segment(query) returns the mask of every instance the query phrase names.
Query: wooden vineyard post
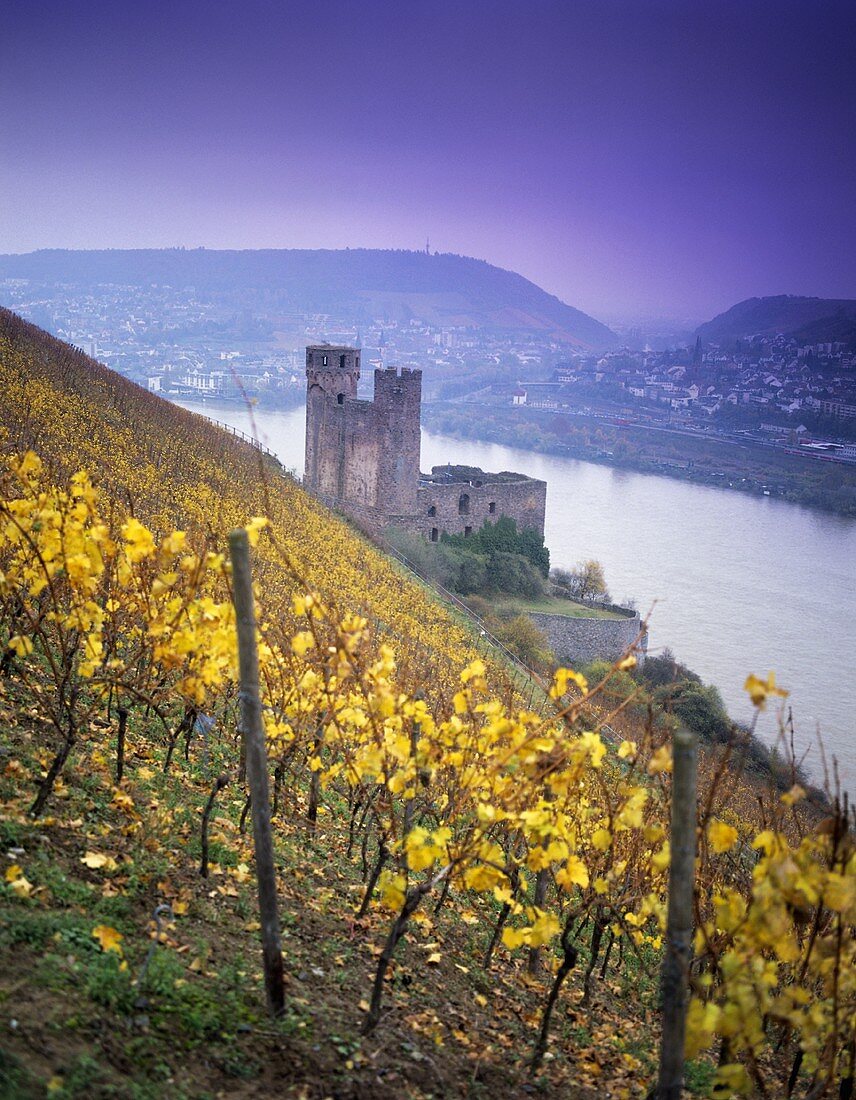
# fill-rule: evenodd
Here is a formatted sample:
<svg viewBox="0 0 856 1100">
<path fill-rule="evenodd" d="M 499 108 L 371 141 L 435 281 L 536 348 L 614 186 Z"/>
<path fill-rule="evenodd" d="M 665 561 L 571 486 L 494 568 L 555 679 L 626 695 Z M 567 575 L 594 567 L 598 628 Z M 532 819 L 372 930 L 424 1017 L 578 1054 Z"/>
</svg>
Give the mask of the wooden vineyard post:
<svg viewBox="0 0 856 1100">
<path fill-rule="evenodd" d="M 268 773 L 259 684 L 259 672 L 255 614 L 248 537 L 244 528 L 230 532 L 229 541 L 239 654 L 241 716 L 248 782 L 252 801 L 252 816 L 265 982 L 269 1011 L 276 1017 L 284 1011 L 283 971 L 271 823 Z"/>
<path fill-rule="evenodd" d="M 692 953 L 697 811 L 696 796 L 696 773 L 697 751 L 696 735 L 685 729 L 678 729 L 673 736 L 673 772 L 670 846 L 671 852 L 666 943 L 661 975 L 662 1032 L 658 1084 L 653 1096 L 658 1100 L 680 1100 L 683 1086 L 686 1021 L 689 996 L 689 970 Z"/>
<path fill-rule="evenodd" d="M 117 758 L 116 769 L 116 785 L 122 782 L 124 770 L 124 758 L 128 711 L 125 707 L 120 706 L 118 710 Z"/>
</svg>

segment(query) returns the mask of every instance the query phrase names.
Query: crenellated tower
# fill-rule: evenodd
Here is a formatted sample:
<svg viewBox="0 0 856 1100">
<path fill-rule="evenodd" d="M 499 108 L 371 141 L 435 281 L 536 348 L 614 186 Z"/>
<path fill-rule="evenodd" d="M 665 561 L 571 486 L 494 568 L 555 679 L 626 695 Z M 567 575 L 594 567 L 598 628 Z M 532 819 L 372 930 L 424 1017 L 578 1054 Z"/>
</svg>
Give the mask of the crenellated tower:
<svg viewBox="0 0 856 1100">
<path fill-rule="evenodd" d="M 415 515 L 420 471 L 421 440 L 420 424 L 422 371 L 417 369 L 376 369 L 374 376 L 374 407 L 378 410 L 377 423 L 380 436 L 378 483 L 378 500 L 389 515 L 406 517 Z"/>
<path fill-rule="evenodd" d="M 306 347 L 306 376 L 307 382 L 306 405 L 305 482 L 310 489 L 329 497 L 338 497 L 340 493 L 339 458 L 340 442 L 344 420 L 344 406 L 346 401 L 356 401 L 360 374 L 360 352 L 355 348 L 325 344 Z"/>
</svg>

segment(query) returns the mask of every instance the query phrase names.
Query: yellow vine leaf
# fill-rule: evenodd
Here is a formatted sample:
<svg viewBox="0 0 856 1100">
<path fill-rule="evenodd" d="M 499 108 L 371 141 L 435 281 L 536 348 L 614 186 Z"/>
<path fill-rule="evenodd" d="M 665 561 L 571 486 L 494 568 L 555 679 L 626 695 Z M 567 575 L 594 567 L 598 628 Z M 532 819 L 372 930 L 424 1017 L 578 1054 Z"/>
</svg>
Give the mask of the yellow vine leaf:
<svg viewBox="0 0 856 1100">
<path fill-rule="evenodd" d="M 12 649 L 19 658 L 24 658 L 33 653 L 33 644 L 32 639 L 24 635 L 15 635 L 8 640 L 8 647 Z"/>
<path fill-rule="evenodd" d="M 723 1095 L 729 1095 L 736 1093 L 745 1095 L 751 1093 L 752 1089 L 751 1079 L 745 1067 L 737 1062 L 717 1067 L 713 1088 L 714 1094 Z"/>
<path fill-rule="evenodd" d="M 528 932 L 528 942 L 531 947 L 540 947 L 549 942 L 561 931 L 561 925 L 555 914 L 549 912 L 545 912 L 540 914 Z"/>
<path fill-rule="evenodd" d="M 528 941 L 529 929 L 518 929 L 508 926 L 503 929 L 502 936 L 502 941 L 505 946 L 511 950 L 515 949 Z"/>
<path fill-rule="evenodd" d="M 257 548 L 261 531 L 270 525 L 267 517 L 261 516 L 252 517 L 246 525 L 246 529 L 249 543 L 251 547 Z"/>
<path fill-rule="evenodd" d="M 737 829 L 717 819 L 713 818 L 708 827 L 708 838 L 713 852 L 719 854 L 731 850 L 737 842 L 739 835 Z"/>
<path fill-rule="evenodd" d="M 589 875 L 586 866 L 577 856 L 570 855 L 564 867 L 557 872 L 556 881 L 560 887 L 569 892 L 575 884 L 585 889 L 589 884 Z"/>
<path fill-rule="evenodd" d="M 704 1049 L 710 1045 L 721 1018 L 721 1008 L 713 1002 L 704 1003 L 694 996 L 690 1002 L 687 1016 L 685 1054 L 686 1059 L 693 1059 Z"/>
<path fill-rule="evenodd" d="M 663 745 L 652 754 L 648 767 L 648 774 L 653 775 L 664 773 L 671 773 L 673 765 L 672 753 L 669 745 Z"/>
<path fill-rule="evenodd" d="M 384 870 L 379 877 L 378 886 L 380 893 L 380 904 L 385 908 L 396 913 L 404 905 L 406 880 L 403 875 Z"/>
<path fill-rule="evenodd" d="M 592 835 L 591 842 L 594 847 L 600 851 L 604 851 L 608 850 L 612 843 L 612 834 L 606 829 L 601 827 L 595 830 Z"/>
<path fill-rule="evenodd" d="M 794 784 L 787 792 L 783 793 L 780 797 L 781 802 L 788 806 L 792 806 L 806 797 L 806 791 L 800 784 Z"/>
<path fill-rule="evenodd" d="M 753 705 L 763 710 L 770 695 L 785 697 L 790 693 L 785 690 L 776 686 L 774 672 L 770 671 L 766 680 L 762 680 L 753 674 L 749 675 L 744 684 L 744 689 L 749 695 Z"/>
<path fill-rule="evenodd" d="M 827 907 L 836 912 L 843 913 L 856 909 L 856 879 L 852 874 L 848 877 L 830 871 L 823 892 L 823 900 Z"/>
<path fill-rule="evenodd" d="M 556 671 L 553 678 L 553 683 L 549 691 L 550 698 L 559 699 L 566 693 L 569 682 L 575 683 L 580 690 L 584 693 L 588 690 L 588 683 L 586 679 L 582 674 L 571 669 L 559 667 Z"/>
<path fill-rule="evenodd" d="M 130 563 L 137 563 L 153 554 L 155 550 L 155 544 L 152 532 L 135 518 L 131 516 L 122 527 L 122 535 L 126 543 L 125 551 Z"/>
</svg>

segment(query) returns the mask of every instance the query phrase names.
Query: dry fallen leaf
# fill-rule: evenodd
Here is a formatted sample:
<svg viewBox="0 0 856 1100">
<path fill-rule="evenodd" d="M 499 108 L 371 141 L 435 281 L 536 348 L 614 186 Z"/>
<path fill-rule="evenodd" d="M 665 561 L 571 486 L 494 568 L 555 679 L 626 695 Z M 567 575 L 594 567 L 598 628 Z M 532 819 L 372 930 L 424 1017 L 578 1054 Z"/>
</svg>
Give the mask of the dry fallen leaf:
<svg viewBox="0 0 856 1100">
<path fill-rule="evenodd" d="M 94 928 L 91 934 L 98 942 L 104 952 L 113 952 L 121 956 L 122 954 L 121 942 L 123 938 L 122 934 L 112 927 L 103 925 L 99 925 Z"/>
<path fill-rule="evenodd" d="M 30 896 L 33 890 L 33 885 L 30 881 L 22 874 L 9 884 L 12 890 L 18 898 L 25 898 Z"/>
<path fill-rule="evenodd" d="M 88 851 L 81 859 L 81 863 L 92 869 L 103 869 L 109 871 L 117 870 L 118 865 L 115 859 L 111 856 L 105 854 L 92 851 Z"/>
</svg>

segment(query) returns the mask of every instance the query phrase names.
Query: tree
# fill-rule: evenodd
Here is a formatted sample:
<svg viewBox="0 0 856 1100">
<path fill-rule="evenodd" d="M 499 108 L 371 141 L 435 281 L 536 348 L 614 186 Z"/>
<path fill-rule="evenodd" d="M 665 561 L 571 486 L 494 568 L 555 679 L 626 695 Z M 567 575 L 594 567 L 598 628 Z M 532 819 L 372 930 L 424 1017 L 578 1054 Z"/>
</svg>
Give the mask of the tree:
<svg viewBox="0 0 856 1100">
<path fill-rule="evenodd" d="M 568 570 L 558 568 L 551 570 L 550 579 L 553 585 L 571 592 L 575 583 L 574 574 Z"/>
<path fill-rule="evenodd" d="M 567 577 L 571 578 L 565 583 L 572 595 L 579 599 L 608 601 L 610 597 L 606 583 L 604 569 L 601 563 L 594 559 L 588 559 L 580 562 L 570 574 L 560 571 L 563 581 Z"/>
</svg>

